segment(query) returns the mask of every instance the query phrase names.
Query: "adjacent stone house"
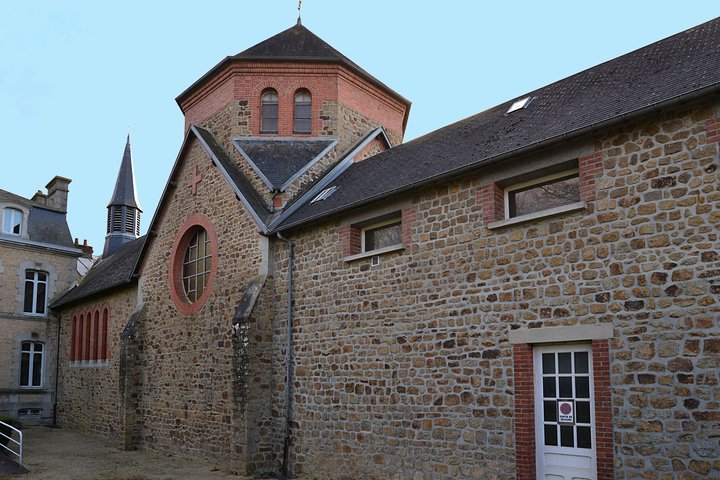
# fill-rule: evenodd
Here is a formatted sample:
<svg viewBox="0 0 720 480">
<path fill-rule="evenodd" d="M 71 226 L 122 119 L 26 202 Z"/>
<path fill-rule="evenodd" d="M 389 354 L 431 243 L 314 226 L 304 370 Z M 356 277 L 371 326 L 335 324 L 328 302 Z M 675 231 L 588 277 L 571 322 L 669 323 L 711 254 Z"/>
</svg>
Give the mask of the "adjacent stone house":
<svg viewBox="0 0 720 480">
<path fill-rule="evenodd" d="M 25 424 L 52 423 L 55 401 L 55 367 L 58 319 L 47 307 L 51 299 L 71 286 L 77 277 L 77 260 L 86 252 L 91 254 L 92 249 L 73 242 L 66 219 L 69 179 L 57 175 L 47 185 L 47 194 L 39 191 L 30 199 L 0 189 L 0 283 L 3 287 L 0 293 L 0 328 L 3 332 L 0 342 L 0 415 L 20 421 Z"/>
<path fill-rule="evenodd" d="M 93 268 L 83 283 L 53 305 L 61 315 L 60 418 L 62 423 L 108 434 L 125 445 L 213 458 L 231 471 L 306 473 L 318 478 L 707 478 L 720 474 L 718 367 L 720 363 L 718 143 L 720 139 L 720 22 L 719 18 L 512 100 L 401 145 L 410 103 L 299 24 L 221 63 L 178 97 L 188 131 L 146 237 L 128 241 Z"/>
</svg>

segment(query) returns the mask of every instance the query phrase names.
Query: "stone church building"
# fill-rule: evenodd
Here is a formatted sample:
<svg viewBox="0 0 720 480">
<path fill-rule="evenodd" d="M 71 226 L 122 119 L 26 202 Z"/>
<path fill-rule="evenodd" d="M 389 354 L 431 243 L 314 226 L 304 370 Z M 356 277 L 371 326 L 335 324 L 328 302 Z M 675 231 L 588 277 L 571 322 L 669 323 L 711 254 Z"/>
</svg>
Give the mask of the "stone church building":
<svg viewBox="0 0 720 480">
<path fill-rule="evenodd" d="M 109 207 L 104 254 L 81 282 L 51 304 L 61 323 L 58 412 L 61 425 L 104 434 L 128 448 L 146 448 L 209 459 L 242 475 L 265 472 L 339 479 L 513 479 L 712 478 L 720 475 L 720 293 L 718 144 L 720 137 L 720 18 L 709 22 L 531 92 L 409 142 L 402 143 L 411 103 L 299 23 L 236 55 L 227 57 L 176 98 L 185 118 L 186 135 L 146 235 L 138 238 L 140 217 L 129 140 Z"/>
</svg>

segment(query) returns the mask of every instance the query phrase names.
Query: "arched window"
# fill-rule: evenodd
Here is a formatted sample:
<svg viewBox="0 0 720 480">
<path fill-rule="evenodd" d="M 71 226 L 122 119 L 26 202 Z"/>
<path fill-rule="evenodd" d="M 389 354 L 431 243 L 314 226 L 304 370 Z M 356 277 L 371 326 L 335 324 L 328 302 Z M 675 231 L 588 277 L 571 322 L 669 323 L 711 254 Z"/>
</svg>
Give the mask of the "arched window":
<svg viewBox="0 0 720 480">
<path fill-rule="evenodd" d="M 82 360 L 90 360 L 90 345 L 91 333 L 92 313 L 88 311 L 85 317 L 84 330 L 84 340 L 83 353 Z"/>
<path fill-rule="evenodd" d="M 100 359 L 104 360 L 108 360 L 108 352 L 109 330 L 109 313 L 106 307 L 103 311 L 101 340 Z"/>
<path fill-rule="evenodd" d="M 94 316 L 94 321 L 92 327 L 91 351 L 90 358 L 92 360 L 98 360 L 98 354 L 100 343 L 100 314 L 99 310 L 96 310 Z"/>
<path fill-rule="evenodd" d="M 272 90 L 269 90 L 262 94 L 261 103 L 261 133 L 278 133 L 278 96 L 276 91 Z"/>
<path fill-rule="evenodd" d="M 77 340 L 77 324 L 78 320 L 76 315 L 73 315 L 71 325 L 71 338 L 69 352 L 69 357 L 70 361 L 75 361 L 75 351 Z"/>
<path fill-rule="evenodd" d="M 80 314 L 78 321 L 76 325 L 76 332 L 75 339 L 76 337 L 75 345 L 75 349 L 74 360 L 78 361 L 82 360 L 82 356 L 83 354 L 82 350 L 82 346 L 84 342 L 83 338 L 84 320 L 84 314 Z"/>
<path fill-rule="evenodd" d="M 294 133 L 311 133 L 312 129 L 311 113 L 312 107 L 312 102 L 311 95 L 306 91 L 301 91 L 295 94 L 294 103 Z"/>
</svg>

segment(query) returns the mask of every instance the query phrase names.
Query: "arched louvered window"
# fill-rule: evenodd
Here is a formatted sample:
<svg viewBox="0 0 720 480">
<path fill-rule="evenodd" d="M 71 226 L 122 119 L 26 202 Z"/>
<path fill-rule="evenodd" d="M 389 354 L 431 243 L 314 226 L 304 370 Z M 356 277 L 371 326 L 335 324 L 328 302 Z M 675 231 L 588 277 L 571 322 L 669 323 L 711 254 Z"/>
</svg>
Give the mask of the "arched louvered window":
<svg viewBox="0 0 720 480">
<path fill-rule="evenodd" d="M 294 100 L 294 133 L 311 133 L 312 129 L 311 113 L 312 107 L 312 101 L 310 93 L 306 91 L 301 91 L 296 94 Z"/>
<path fill-rule="evenodd" d="M 278 116 L 279 111 L 278 102 L 278 95 L 276 91 L 272 90 L 269 90 L 262 94 L 261 103 L 261 133 L 278 133 Z"/>
</svg>

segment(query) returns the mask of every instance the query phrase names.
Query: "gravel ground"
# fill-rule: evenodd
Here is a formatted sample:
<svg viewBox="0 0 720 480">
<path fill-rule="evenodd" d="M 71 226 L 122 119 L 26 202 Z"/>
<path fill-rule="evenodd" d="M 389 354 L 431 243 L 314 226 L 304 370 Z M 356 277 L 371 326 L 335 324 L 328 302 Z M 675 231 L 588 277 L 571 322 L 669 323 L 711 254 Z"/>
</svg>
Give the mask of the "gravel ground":
<svg viewBox="0 0 720 480">
<path fill-rule="evenodd" d="M 247 480 L 247 477 L 232 475 L 221 471 L 213 465 L 172 455 L 156 453 L 151 451 L 125 451 L 118 449 L 110 442 L 102 438 L 66 429 L 43 427 L 28 427 L 23 430 L 24 440 L 24 466 L 29 470 L 29 474 L 3 476 L 2 479 L 33 480 L 203 480 Z"/>
</svg>

